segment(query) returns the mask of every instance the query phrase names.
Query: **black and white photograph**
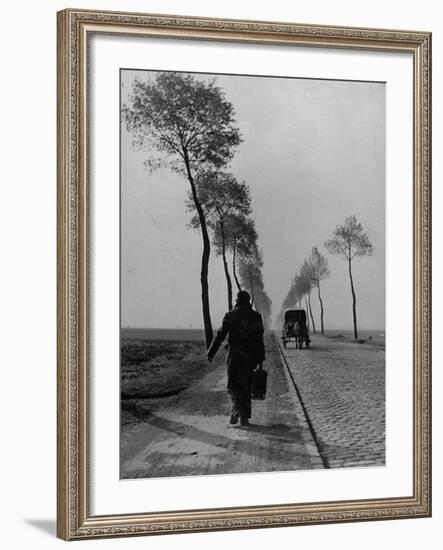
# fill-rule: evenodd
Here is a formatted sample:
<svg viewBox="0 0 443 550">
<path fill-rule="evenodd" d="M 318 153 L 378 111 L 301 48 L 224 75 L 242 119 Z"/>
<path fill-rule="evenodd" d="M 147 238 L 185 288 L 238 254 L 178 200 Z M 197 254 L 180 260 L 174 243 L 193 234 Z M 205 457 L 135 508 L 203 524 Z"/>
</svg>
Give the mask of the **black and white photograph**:
<svg viewBox="0 0 443 550">
<path fill-rule="evenodd" d="M 440 3 L 430 1 L 398 3 L 375 0 L 363 5 L 350 0 L 285 1 L 83 0 L 77 7 L 60 0 L 37 2 L 4 3 L 2 114 L 3 143 L 2 248 L 3 373 L 2 422 L 2 547 L 8 550 L 60 550 L 68 542 L 81 541 L 81 550 L 152 547 L 164 550 L 282 549 L 303 547 L 309 550 L 440 549 L 443 536 L 443 398 L 443 350 L 438 337 L 443 328 L 443 220 L 442 150 L 443 40 Z"/>
<path fill-rule="evenodd" d="M 351 81 L 121 69 L 120 74 L 121 96 L 121 248 L 120 252 L 121 278 L 120 386 L 121 396 L 120 476 L 124 479 L 383 466 L 385 462 L 385 85 L 381 82 Z"/>
</svg>

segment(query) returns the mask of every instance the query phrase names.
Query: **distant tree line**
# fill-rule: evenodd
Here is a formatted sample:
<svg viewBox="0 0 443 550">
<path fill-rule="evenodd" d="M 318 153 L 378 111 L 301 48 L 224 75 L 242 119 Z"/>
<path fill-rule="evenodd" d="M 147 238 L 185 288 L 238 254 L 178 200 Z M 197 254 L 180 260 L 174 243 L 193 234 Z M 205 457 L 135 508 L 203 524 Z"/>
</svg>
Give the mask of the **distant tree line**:
<svg viewBox="0 0 443 550">
<path fill-rule="evenodd" d="M 319 251 L 317 247 L 313 247 L 310 256 L 304 260 L 299 270 L 292 279 L 290 287 L 281 307 L 280 320 L 284 311 L 295 307 L 305 307 L 314 333 L 317 331 L 311 305 L 311 291 L 316 287 L 320 308 L 320 330 L 324 335 L 324 305 L 321 290 L 321 281 L 329 277 L 330 273 L 327 260 Z M 363 230 L 363 226 L 354 215 L 347 217 L 343 225 L 338 225 L 334 231 L 332 238 L 324 242 L 324 246 L 329 253 L 342 256 L 347 261 L 352 299 L 352 314 L 354 338 L 358 339 L 356 294 L 352 268 L 352 262 L 356 257 L 371 256 L 373 252 L 373 247 L 367 235 Z"/>
<path fill-rule="evenodd" d="M 211 244 L 217 256 L 221 257 L 226 281 L 228 309 L 233 308 L 233 285 L 229 263 L 237 289 L 246 288 L 251 294 L 253 306 L 262 314 L 266 326 L 270 325 L 271 302 L 265 291 L 261 269 L 263 264 L 262 254 L 258 246 L 258 237 L 252 217 L 250 190 L 245 182 L 240 182 L 226 169 L 242 139 L 234 117 L 233 105 L 227 100 L 222 89 L 216 86 L 215 78 L 207 83 L 189 75 L 171 72 L 159 72 L 149 81 L 134 80 L 129 104 L 123 107 L 123 120 L 128 131 L 132 134 L 134 147 L 150 153 L 144 165 L 151 170 L 161 167 L 167 167 L 181 176 L 188 182 L 189 186 L 186 208 L 191 214 L 190 227 L 199 231 L 202 238 L 202 252 L 200 278 L 203 322 L 207 347 L 211 343 L 213 336 L 210 308 L 208 275 Z M 154 150 L 162 155 L 158 158 L 151 157 Z"/>
</svg>

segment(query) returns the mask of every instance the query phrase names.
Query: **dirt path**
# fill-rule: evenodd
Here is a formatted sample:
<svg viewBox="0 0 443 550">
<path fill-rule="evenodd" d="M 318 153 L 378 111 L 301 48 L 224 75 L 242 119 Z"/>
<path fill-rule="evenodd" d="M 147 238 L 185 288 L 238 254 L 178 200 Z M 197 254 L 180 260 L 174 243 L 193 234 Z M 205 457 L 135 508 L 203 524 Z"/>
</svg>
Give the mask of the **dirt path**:
<svg viewBox="0 0 443 550">
<path fill-rule="evenodd" d="M 253 414 L 250 427 L 230 426 L 228 421 L 230 409 L 230 403 L 226 391 L 226 367 L 223 363 L 203 376 L 199 382 L 176 396 L 163 399 L 151 408 L 148 401 L 139 405 L 140 422 L 122 437 L 121 458 L 121 478 L 159 477 L 172 476 L 296 470 L 322 468 L 322 462 L 293 387 L 292 387 L 273 336 L 269 335 L 266 340 L 267 356 L 265 367 L 269 373 L 267 400 L 253 402 Z"/>
</svg>

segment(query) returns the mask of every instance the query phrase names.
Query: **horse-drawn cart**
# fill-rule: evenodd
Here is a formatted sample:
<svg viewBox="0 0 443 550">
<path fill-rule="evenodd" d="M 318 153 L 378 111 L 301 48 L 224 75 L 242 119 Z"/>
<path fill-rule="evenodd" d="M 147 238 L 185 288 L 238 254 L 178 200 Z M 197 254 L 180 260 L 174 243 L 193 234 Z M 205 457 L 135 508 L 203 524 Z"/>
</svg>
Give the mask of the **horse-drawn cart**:
<svg viewBox="0 0 443 550">
<path fill-rule="evenodd" d="M 289 342 L 294 341 L 296 349 L 302 349 L 304 343 L 306 348 L 309 348 L 310 343 L 309 332 L 307 325 L 307 319 L 305 310 L 301 309 L 294 310 L 285 310 L 282 331 L 282 339 L 284 348 L 286 348 Z"/>
</svg>

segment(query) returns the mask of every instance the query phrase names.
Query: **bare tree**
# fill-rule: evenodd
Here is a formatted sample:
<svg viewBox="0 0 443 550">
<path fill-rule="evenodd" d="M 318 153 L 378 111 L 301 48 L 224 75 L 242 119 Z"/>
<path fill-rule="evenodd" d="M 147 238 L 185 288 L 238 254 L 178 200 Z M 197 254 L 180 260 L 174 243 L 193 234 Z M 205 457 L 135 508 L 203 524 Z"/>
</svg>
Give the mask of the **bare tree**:
<svg viewBox="0 0 443 550">
<path fill-rule="evenodd" d="M 212 231 L 216 254 L 222 257 L 225 275 L 227 283 L 228 307 L 230 311 L 233 307 L 232 298 L 232 284 L 227 261 L 227 249 L 231 245 L 232 215 L 245 217 L 251 213 L 251 202 L 249 189 L 245 182 L 238 182 L 232 174 L 213 170 L 206 170 L 198 173 L 197 184 L 197 193 L 204 210 L 207 220 L 207 224 Z M 194 228 L 200 228 L 198 216 L 193 215 L 190 225 Z M 192 197 L 190 194 L 187 204 L 188 209 L 193 210 L 194 206 Z"/>
<path fill-rule="evenodd" d="M 354 339 L 358 338 L 356 306 L 356 296 L 352 272 L 352 260 L 358 257 L 373 255 L 373 247 L 366 233 L 364 233 L 362 225 L 357 219 L 355 214 L 346 218 L 344 225 L 337 226 L 333 234 L 333 238 L 324 243 L 325 248 L 332 254 L 338 254 L 343 256 L 348 263 L 348 269 L 350 281 L 352 297 L 353 324 L 354 330 Z"/>
<path fill-rule="evenodd" d="M 309 258 L 310 272 L 313 285 L 317 287 L 319 303 L 320 303 L 320 308 L 321 330 L 321 334 L 324 334 L 324 310 L 320 287 L 320 281 L 330 276 L 327 259 L 319 252 L 317 247 L 313 247 L 312 252 Z"/>
<path fill-rule="evenodd" d="M 215 85 L 215 80 L 205 82 L 192 76 L 171 72 L 159 72 L 150 81 L 135 80 L 132 87 L 132 94 L 123 109 L 123 118 L 127 128 L 134 138 L 134 147 L 152 153 L 153 149 L 160 153 L 160 158 L 149 158 L 144 164 L 151 169 L 166 166 L 187 179 L 200 225 L 203 243 L 200 278 L 203 316 L 206 343 L 208 347 L 213 338 L 209 301 L 208 270 L 210 251 L 210 243 L 205 214 L 198 196 L 195 178 L 196 172 L 204 167 L 221 168 L 232 159 L 235 150 L 242 140 L 235 122 L 233 105 L 226 99 L 223 91 Z"/>
</svg>

